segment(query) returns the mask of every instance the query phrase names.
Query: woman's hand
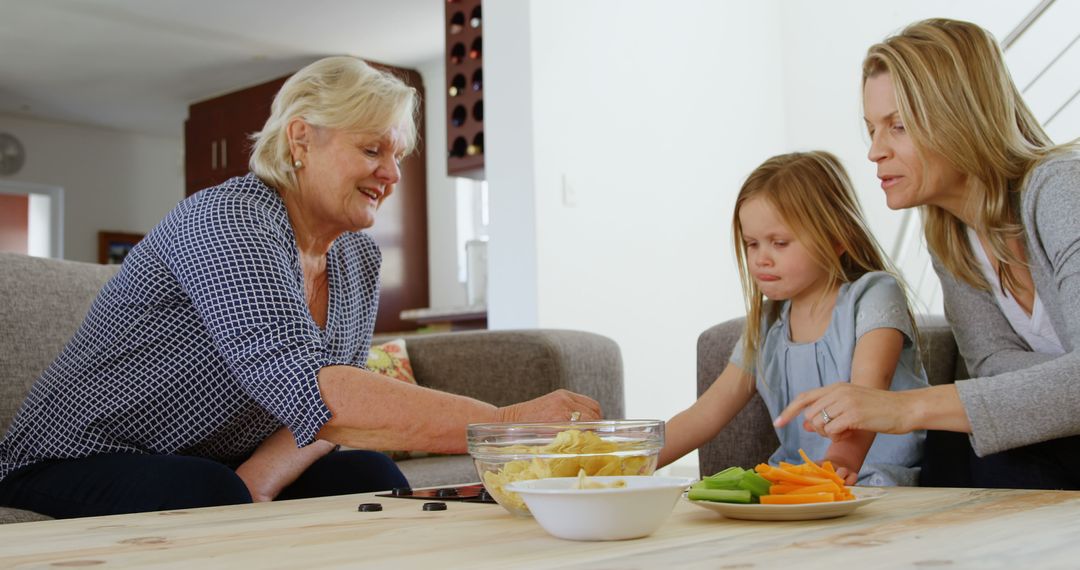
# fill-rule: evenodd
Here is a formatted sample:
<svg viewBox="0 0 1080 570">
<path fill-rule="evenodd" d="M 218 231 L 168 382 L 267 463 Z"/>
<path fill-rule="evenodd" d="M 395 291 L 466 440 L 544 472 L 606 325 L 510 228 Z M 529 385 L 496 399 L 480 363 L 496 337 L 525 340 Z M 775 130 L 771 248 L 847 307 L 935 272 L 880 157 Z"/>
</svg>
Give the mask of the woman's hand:
<svg viewBox="0 0 1080 570">
<path fill-rule="evenodd" d="M 864 387 L 842 382 L 805 392 L 796 397 L 774 422 L 774 426 L 781 427 L 791 422 L 801 413 L 805 412 L 803 426 L 808 431 L 812 431 L 836 441 L 845 438 L 855 430 L 865 430 L 879 433 L 902 434 L 921 428 L 913 424 L 916 416 L 914 403 L 910 397 L 913 391 L 897 392 Z"/>
<path fill-rule="evenodd" d="M 575 412 L 579 415 L 574 419 L 582 421 L 602 419 L 602 412 L 598 403 L 590 398 L 564 389 L 560 389 L 543 396 L 527 401 L 499 408 L 496 413 L 496 422 L 533 422 L 570 421 Z"/>
<path fill-rule="evenodd" d="M 291 432 L 283 426 L 277 430 L 257 448 L 253 455 L 236 469 L 236 473 L 246 485 L 252 497 L 253 502 L 264 502 L 273 501 L 279 493 L 296 480 L 310 466 L 335 448 L 334 444 L 326 441 L 318 440 L 303 448 L 298 448 Z"/>
</svg>

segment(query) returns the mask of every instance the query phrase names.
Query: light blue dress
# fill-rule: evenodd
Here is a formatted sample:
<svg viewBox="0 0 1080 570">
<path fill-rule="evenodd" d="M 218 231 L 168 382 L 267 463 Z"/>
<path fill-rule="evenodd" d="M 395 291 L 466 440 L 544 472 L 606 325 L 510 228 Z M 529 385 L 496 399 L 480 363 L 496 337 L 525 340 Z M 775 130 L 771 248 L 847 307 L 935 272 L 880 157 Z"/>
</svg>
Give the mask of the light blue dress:
<svg viewBox="0 0 1080 570">
<path fill-rule="evenodd" d="M 763 342 L 758 358 L 756 388 L 774 419 L 799 393 L 850 379 L 855 345 L 862 335 L 879 328 L 893 328 L 903 333 L 905 342 L 891 385 L 893 391 L 927 387 L 926 375 L 919 362 L 904 294 L 895 279 L 887 273 L 871 272 L 850 283 L 841 285 L 829 325 L 822 337 L 811 343 L 796 343 L 791 340 L 789 317 L 790 302 L 784 301 L 779 316 L 773 323 L 762 322 Z M 925 431 L 899 435 L 877 434 L 859 474 L 858 485 L 916 485 Z M 813 432 L 804 431 L 801 417 L 776 431 L 781 446 L 768 460 L 773 466 L 780 462 L 803 463 L 797 451 L 802 448 L 814 461 L 823 458 L 831 441 Z M 754 369 L 743 364 L 743 343 L 741 339 L 734 348 L 731 362 L 746 370 Z"/>
</svg>

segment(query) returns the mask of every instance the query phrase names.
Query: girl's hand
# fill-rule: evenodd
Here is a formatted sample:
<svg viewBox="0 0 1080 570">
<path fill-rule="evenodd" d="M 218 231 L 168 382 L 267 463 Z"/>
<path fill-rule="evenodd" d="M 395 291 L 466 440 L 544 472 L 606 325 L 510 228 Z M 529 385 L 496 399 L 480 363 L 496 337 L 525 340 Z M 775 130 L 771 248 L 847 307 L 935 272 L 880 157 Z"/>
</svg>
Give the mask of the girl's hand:
<svg viewBox="0 0 1080 570">
<path fill-rule="evenodd" d="M 871 388 L 841 382 L 805 392 L 796 397 L 774 422 L 775 427 L 781 427 L 793 421 L 800 413 L 804 413 L 803 427 L 835 441 L 843 439 L 854 430 L 865 430 L 879 433 L 902 434 L 917 429 L 911 423 L 914 417 L 912 402 L 905 392 L 896 392 Z"/>
<path fill-rule="evenodd" d="M 858 479 L 858 472 L 850 470 L 846 467 L 840 466 L 836 466 L 836 474 L 843 480 L 845 485 L 852 486 L 856 484 Z"/>
</svg>

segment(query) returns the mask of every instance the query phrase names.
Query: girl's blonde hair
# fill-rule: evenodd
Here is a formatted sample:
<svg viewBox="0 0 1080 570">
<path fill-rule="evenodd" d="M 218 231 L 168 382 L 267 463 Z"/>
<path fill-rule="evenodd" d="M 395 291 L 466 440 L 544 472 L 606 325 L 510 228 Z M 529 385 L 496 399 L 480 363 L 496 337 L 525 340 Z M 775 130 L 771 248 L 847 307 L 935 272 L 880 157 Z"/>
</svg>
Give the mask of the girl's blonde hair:
<svg viewBox="0 0 1080 570">
<path fill-rule="evenodd" d="M 405 144 L 405 154 L 411 153 L 417 142 L 418 95 L 414 89 L 390 73 L 378 70 L 358 58 L 347 56 L 326 57 L 308 65 L 287 79 L 273 100 L 270 116 L 261 131 L 250 136 L 254 144 L 249 164 L 250 170 L 270 186 L 289 191 L 296 189 L 297 182 L 286 129 L 292 118 L 300 118 L 313 126 L 348 130 L 380 137 L 395 128 L 401 129 Z"/>
<path fill-rule="evenodd" d="M 1022 290 L 1011 269 L 1025 263 L 1007 247 L 1007 240 L 1024 238 L 1019 213 L 1019 192 L 1023 187 L 1025 178 L 1038 162 L 1056 148 L 1024 102 L 1007 69 L 1000 48 L 990 33 L 973 23 L 944 19 L 929 19 L 912 24 L 898 34 L 870 47 L 862 67 L 862 83 L 882 73 L 889 73 L 896 95 L 899 114 L 919 153 L 933 152 L 941 156 L 969 178 L 970 206 L 974 208 L 975 230 L 986 237 L 992 254 L 999 264 L 999 279 L 1003 289 Z M 980 271 L 968 241 L 965 224 L 941 207 L 922 206 L 924 229 L 929 248 L 952 274 L 973 287 L 989 291 L 991 287 Z"/>
<path fill-rule="evenodd" d="M 826 274 L 830 291 L 841 284 L 854 281 L 869 271 L 883 271 L 892 274 L 905 291 L 903 281 L 893 267 L 866 225 L 860 205 L 846 171 L 834 155 L 823 150 L 779 155 L 767 160 L 750 174 L 742 186 L 736 199 L 733 223 L 734 247 L 742 284 L 747 314 L 743 340 L 744 348 L 743 361 L 748 370 L 754 366 L 760 350 L 763 316 L 768 323 L 779 317 L 780 302 L 766 305 L 764 296 L 751 274 L 739 216 L 744 203 L 759 198 L 766 200 Z M 915 320 L 909 308 L 908 313 L 917 344 L 918 338 Z"/>
</svg>

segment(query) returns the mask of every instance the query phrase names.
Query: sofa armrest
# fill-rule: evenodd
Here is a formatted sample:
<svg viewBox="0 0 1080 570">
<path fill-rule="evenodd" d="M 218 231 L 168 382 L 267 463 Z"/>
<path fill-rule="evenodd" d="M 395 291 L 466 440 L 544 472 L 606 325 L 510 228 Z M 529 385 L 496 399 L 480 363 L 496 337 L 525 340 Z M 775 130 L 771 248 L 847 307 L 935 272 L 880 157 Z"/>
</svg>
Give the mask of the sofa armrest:
<svg viewBox="0 0 1080 570">
<path fill-rule="evenodd" d="M 76 331 L 102 286 L 116 273 L 119 267 L 33 257 L 24 255 L 0 252 L 0 289 L 4 296 L 0 303 L 0 434 L 4 433 L 36 379 L 57 356 Z"/>
<path fill-rule="evenodd" d="M 749 402 L 718 435 L 699 449 L 699 469 L 702 477 L 710 475 L 730 466 L 752 467 L 767 460 L 779 445 L 769 414 L 760 396 L 755 394 Z M 699 336 L 697 346 L 697 392 L 699 397 L 707 390 L 727 365 L 732 351 L 744 329 L 744 318 L 737 318 L 709 328 Z"/>
<path fill-rule="evenodd" d="M 565 330 L 523 330 L 519 331 L 477 331 L 419 335 L 407 337 L 407 350 L 418 383 L 422 386 L 475 398 L 499 406 L 503 406 L 538 397 L 554 390 L 562 388 L 591 397 L 599 402 L 606 418 L 616 419 L 624 416 L 623 370 L 620 349 L 613 340 L 593 333 Z"/>
</svg>

